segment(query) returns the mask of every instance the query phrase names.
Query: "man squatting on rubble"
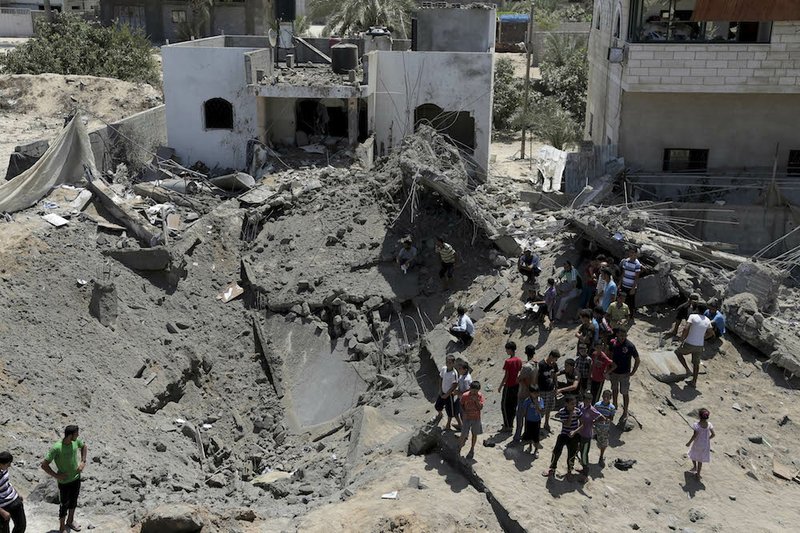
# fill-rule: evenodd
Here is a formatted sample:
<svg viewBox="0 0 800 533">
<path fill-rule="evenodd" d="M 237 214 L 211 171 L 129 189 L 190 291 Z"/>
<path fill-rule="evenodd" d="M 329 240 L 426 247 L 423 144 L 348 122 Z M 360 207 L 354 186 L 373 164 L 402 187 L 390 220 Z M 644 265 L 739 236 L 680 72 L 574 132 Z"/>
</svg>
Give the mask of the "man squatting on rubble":
<svg viewBox="0 0 800 533">
<path fill-rule="evenodd" d="M 74 522 L 74 515 L 80 493 L 81 481 L 81 473 L 86 465 L 88 449 L 84 442 L 79 439 L 79 428 L 75 425 L 68 425 L 64 431 L 64 438 L 53 445 L 48 452 L 41 464 L 42 469 L 49 475 L 55 478 L 58 482 L 60 497 L 59 520 L 59 533 L 68 533 L 70 529 L 74 531 L 81 531 L 81 526 Z M 55 461 L 57 472 L 52 469 L 50 464 Z M 80 463 L 76 455 L 80 449 Z"/>
<path fill-rule="evenodd" d="M 455 324 L 449 330 L 451 334 L 459 339 L 465 346 L 469 346 L 474 339 L 475 331 L 474 325 L 471 319 L 466 313 L 465 307 L 460 305 L 457 309 L 458 317 Z"/>
<path fill-rule="evenodd" d="M 413 245 L 411 236 L 406 236 L 401 241 L 402 246 L 398 252 L 396 260 L 403 272 L 405 273 L 414 266 L 416 263 L 418 253 L 417 249 Z"/>
</svg>

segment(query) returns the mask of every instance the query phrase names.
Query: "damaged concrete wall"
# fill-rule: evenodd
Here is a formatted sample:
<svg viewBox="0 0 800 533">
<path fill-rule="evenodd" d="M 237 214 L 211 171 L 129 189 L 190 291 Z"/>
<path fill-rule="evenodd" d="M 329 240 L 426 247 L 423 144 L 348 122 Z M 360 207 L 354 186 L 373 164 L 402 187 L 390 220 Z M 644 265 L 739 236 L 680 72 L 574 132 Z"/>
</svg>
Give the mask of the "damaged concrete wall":
<svg viewBox="0 0 800 533">
<path fill-rule="evenodd" d="M 416 51 L 483 52 L 494 50 L 495 38 L 496 13 L 495 9 L 479 8 L 470 9 L 450 8 L 428 8 L 419 10 L 416 14 L 417 22 Z"/>
<path fill-rule="evenodd" d="M 190 44 L 166 46 L 162 48 L 164 78 L 163 82 L 166 107 L 168 144 L 175 149 L 177 155 L 188 165 L 201 161 L 210 167 L 242 169 L 246 165 L 246 141 L 257 136 L 257 119 L 256 98 L 248 93 L 245 81 L 245 64 L 244 53 L 258 49 L 224 47 L 226 41 L 219 39 L 209 39 L 213 45 L 197 47 L 193 45 L 204 41 L 194 41 Z M 204 102 L 214 98 L 223 98 L 233 105 L 233 129 L 206 129 L 203 110 Z"/>
<path fill-rule="evenodd" d="M 414 132 L 414 110 L 422 104 L 434 104 L 446 111 L 466 111 L 475 119 L 475 143 L 474 160 L 484 173 L 488 169 L 492 115 L 493 57 L 492 53 L 392 52 L 378 51 L 369 54 L 370 61 L 369 82 L 374 91 L 370 99 L 369 112 L 371 129 L 375 131 L 378 153 L 384 153 L 400 144 L 404 136 Z"/>
<path fill-rule="evenodd" d="M 295 144 L 296 126 L 296 113 L 295 108 L 297 99 L 293 98 L 259 98 L 259 109 L 263 109 L 263 117 L 260 110 L 259 112 L 259 130 L 265 132 L 265 139 L 279 145 L 286 145 L 291 146 Z"/>
</svg>

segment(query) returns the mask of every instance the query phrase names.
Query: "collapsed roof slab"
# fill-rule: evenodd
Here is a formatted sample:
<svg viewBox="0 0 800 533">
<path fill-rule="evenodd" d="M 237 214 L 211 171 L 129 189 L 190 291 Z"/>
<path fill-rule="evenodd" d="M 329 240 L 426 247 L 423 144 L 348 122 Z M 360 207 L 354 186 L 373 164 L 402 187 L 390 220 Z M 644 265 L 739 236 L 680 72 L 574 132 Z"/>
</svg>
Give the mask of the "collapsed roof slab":
<svg viewBox="0 0 800 533">
<path fill-rule="evenodd" d="M 281 84 L 274 85 L 250 85 L 250 92 L 256 96 L 262 97 L 283 98 L 299 98 L 322 99 L 330 98 L 334 99 L 343 98 L 361 98 L 369 96 L 371 92 L 367 86 L 350 86 L 344 85 L 322 86 L 312 86 Z"/>
</svg>

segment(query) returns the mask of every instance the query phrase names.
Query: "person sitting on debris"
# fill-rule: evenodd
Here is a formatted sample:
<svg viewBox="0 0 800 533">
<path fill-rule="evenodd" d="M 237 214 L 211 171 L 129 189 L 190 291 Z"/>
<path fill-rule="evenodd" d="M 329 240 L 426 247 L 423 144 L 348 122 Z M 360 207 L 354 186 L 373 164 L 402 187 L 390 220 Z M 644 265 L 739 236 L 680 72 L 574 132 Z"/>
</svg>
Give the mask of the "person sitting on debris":
<svg viewBox="0 0 800 533">
<path fill-rule="evenodd" d="M 472 381 L 470 385 L 470 389 L 461 396 L 461 403 L 463 422 L 459 449 L 463 448 L 470 433 L 472 434 L 471 447 L 466 457 L 473 457 L 478 435 L 482 434 L 481 411 L 484 405 L 485 401 L 484 395 L 480 392 L 481 386 L 480 381 Z"/>
<path fill-rule="evenodd" d="M 557 361 L 561 353 L 557 350 L 551 350 L 547 357 L 539 362 L 537 376 L 538 387 L 544 403 L 544 422 L 543 429 L 550 432 L 549 420 L 550 412 L 554 410 L 556 405 L 556 394 L 558 367 Z"/>
<path fill-rule="evenodd" d="M 8 471 L 11 466 L 13 461 L 13 456 L 9 451 L 4 451 L 0 453 L 0 530 L 4 533 L 8 533 L 10 524 L 13 520 L 13 533 L 24 533 L 27 525 L 23 501 L 22 497 L 18 494 L 14 487 L 10 484 Z"/>
<path fill-rule="evenodd" d="M 627 295 L 626 301 L 633 317 L 635 310 L 636 292 L 642 268 L 641 262 L 637 259 L 638 252 L 634 247 L 628 250 L 628 257 L 622 260 L 619 265 L 622 270 L 622 289 Z"/>
<path fill-rule="evenodd" d="M 623 398 L 623 413 L 620 419 L 622 421 L 626 421 L 629 411 L 629 402 L 630 378 L 634 376 L 640 365 L 640 360 L 638 352 L 635 346 L 627 337 L 628 330 L 624 327 L 619 327 L 616 332 L 616 338 L 612 339 L 609 344 L 609 349 L 611 353 L 611 359 L 615 365 L 610 372 L 610 377 L 614 399 L 614 404 L 618 406 L 618 397 L 621 392 Z M 631 367 L 631 360 L 633 360 L 633 367 Z"/>
<path fill-rule="evenodd" d="M 554 475 L 557 467 L 558 462 L 565 446 L 568 450 L 567 468 L 568 466 L 567 476 L 571 475 L 573 470 L 575 461 L 579 447 L 579 432 L 581 428 L 581 411 L 576 405 L 576 398 L 573 396 L 568 396 L 565 400 L 565 406 L 556 414 L 556 418 L 562 423 L 562 429 L 558 436 L 555 444 L 549 469 L 543 473 L 543 476 L 550 477 Z"/>
<path fill-rule="evenodd" d="M 464 306 L 459 306 L 457 309 L 458 318 L 455 324 L 449 330 L 451 334 L 459 339 L 465 346 L 469 346 L 474 339 L 475 331 L 474 325 L 470 317 L 466 314 L 466 310 Z"/>
<path fill-rule="evenodd" d="M 674 351 L 688 375 L 690 371 L 684 356 L 688 354 L 692 355 L 692 378 L 687 386 L 696 387 L 697 380 L 699 373 L 700 362 L 704 349 L 705 340 L 708 333 L 711 328 L 711 322 L 705 314 L 706 309 L 704 305 L 700 303 L 696 303 L 692 309 L 692 311 L 687 320 L 687 325 L 684 329 L 681 336 L 681 345 Z"/>
<path fill-rule="evenodd" d="M 564 381 L 560 383 L 557 391 L 557 395 L 577 394 L 579 390 L 580 380 L 576 370 L 575 359 L 569 358 L 564 361 L 564 369 L 557 374 L 564 376 Z"/>
<path fill-rule="evenodd" d="M 708 301 L 708 309 L 704 314 L 711 322 L 711 329 L 708 335 L 708 338 L 712 336 L 718 339 L 724 335 L 726 331 L 726 324 L 725 317 L 719 309 L 719 302 L 715 298 Z"/>
<path fill-rule="evenodd" d="M 611 270 L 608 268 L 604 268 L 601 273 L 601 275 L 604 281 L 604 290 L 600 305 L 604 311 L 607 311 L 611 305 L 616 299 L 617 295 L 617 286 L 613 279 Z"/>
<path fill-rule="evenodd" d="M 535 278 L 541 273 L 539 256 L 533 253 L 530 249 L 526 249 L 520 257 L 518 261 L 518 271 L 525 277 L 527 282 L 531 283 L 535 282 Z"/>
<path fill-rule="evenodd" d="M 516 427 L 513 439 L 513 442 L 520 442 L 525 416 L 522 406 L 523 402 L 529 397 L 530 391 L 530 386 L 535 385 L 538 369 L 538 363 L 535 358 L 535 346 L 529 344 L 525 347 L 525 351 L 527 362 L 523 364 L 519 372 L 517 381 L 519 385 L 518 392 L 518 400 L 516 418 Z"/>
<path fill-rule="evenodd" d="M 435 251 L 439 254 L 441 262 L 441 267 L 439 271 L 439 276 L 442 281 L 444 290 L 447 290 L 454 275 L 454 269 L 457 259 L 457 253 L 451 245 L 445 242 L 443 237 L 436 237 Z"/>
<path fill-rule="evenodd" d="M 442 417 L 442 410 L 444 409 L 448 417 L 447 423 L 444 430 L 450 430 L 452 421 L 455 414 L 454 403 L 454 395 L 458 386 L 458 375 L 454 367 L 455 359 L 454 355 L 446 355 L 446 365 L 440 369 L 440 393 L 437 397 L 434 407 L 437 412 L 437 416 L 434 421 L 438 422 Z"/>
<path fill-rule="evenodd" d="M 631 317 L 629 308 L 625 301 L 627 295 L 620 290 L 617 294 L 615 302 L 609 306 L 606 313 L 608 324 L 612 330 L 622 326 L 628 326 Z"/>
<path fill-rule="evenodd" d="M 683 321 L 687 319 L 693 306 L 699 301 L 700 297 L 698 293 L 693 293 L 688 297 L 687 301 L 678 306 L 677 309 L 674 324 L 671 333 L 672 336 L 677 336 L 679 328 Z"/>
<path fill-rule="evenodd" d="M 411 237 L 407 236 L 401 240 L 402 246 L 398 252 L 396 260 L 403 272 L 406 272 L 416 264 L 416 260 L 418 253 L 417 248 L 413 246 Z"/>
<path fill-rule="evenodd" d="M 77 506 L 81 484 L 81 474 L 86 465 L 88 448 L 83 441 L 79 439 L 79 429 L 77 425 L 67 425 L 64 431 L 64 438 L 53 445 L 42 462 L 41 467 L 46 473 L 58 481 L 60 506 L 59 511 L 59 533 L 68 533 L 70 529 L 74 531 L 80 531 L 80 526 L 74 522 L 74 514 Z M 52 469 L 50 465 L 53 461 L 57 466 L 57 472 Z M 78 451 L 80 451 L 80 463 L 78 459 Z"/>
<path fill-rule="evenodd" d="M 563 315 L 570 302 L 578 296 L 582 287 L 580 284 L 580 278 L 570 261 L 565 261 L 563 269 L 558 279 L 559 285 L 557 290 L 559 297 L 558 306 L 555 315 L 555 319 L 559 321 L 563 319 Z"/>
<path fill-rule="evenodd" d="M 533 451 L 534 459 L 538 457 L 538 450 L 542 448 L 540 441 L 540 432 L 541 420 L 544 409 L 544 403 L 536 386 L 530 385 L 527 390 L 527 397 L 522 403 L 521 409 L 525 420 L 525 431 L 521 438 L 522 446 L 529 445 L 530 447 L 529 451 Z"/>
</svg>

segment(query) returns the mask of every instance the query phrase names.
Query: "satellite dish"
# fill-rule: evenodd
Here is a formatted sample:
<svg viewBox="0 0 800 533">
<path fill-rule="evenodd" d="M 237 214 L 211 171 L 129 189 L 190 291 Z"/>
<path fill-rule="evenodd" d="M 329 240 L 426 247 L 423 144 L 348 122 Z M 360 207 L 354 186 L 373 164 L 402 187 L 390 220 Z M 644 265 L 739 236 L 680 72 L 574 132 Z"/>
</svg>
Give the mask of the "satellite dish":
<svg viewBox="0 0 800 533">
<path fill-rule="evenodd" d="M 277 33 L 274 29 L 270 29 L 268 33 L 268 40 L 271 47 L 275 48 L 277 44 Z"/>
</svg>

